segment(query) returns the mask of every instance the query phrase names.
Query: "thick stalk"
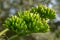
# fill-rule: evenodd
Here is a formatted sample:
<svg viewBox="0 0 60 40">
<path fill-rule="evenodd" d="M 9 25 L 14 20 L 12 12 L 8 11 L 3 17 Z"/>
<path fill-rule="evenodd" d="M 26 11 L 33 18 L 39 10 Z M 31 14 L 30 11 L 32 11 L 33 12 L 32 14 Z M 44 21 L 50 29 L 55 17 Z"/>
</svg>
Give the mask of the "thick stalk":
<svg viewBox="0 0 60 40">
<path fill-rule="evenodd" d="M 0 31 L 0 36 L 1 36 L 7 32 L 8 31 L 10 30 L 7 28 L 6 29 L 1 32 Z"/>
</svg>

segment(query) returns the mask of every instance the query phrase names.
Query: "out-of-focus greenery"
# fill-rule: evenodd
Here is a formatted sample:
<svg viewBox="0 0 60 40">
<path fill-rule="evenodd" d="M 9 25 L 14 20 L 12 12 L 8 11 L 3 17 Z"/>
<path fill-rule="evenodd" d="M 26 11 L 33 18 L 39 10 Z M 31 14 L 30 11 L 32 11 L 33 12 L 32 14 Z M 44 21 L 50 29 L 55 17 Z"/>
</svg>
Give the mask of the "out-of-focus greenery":
<svg viewBox="0 0 60 40">
<path fill-rule="evenodd" d="M 59 29 L 57 30 L 56 31 L 55 35 L 57 38 L 60 37 L 60 29 Z"/>
<path fill-rule="evenodd" d="M 56 25 L 53 23 L 54 24 L 50 25 L 50 30 L 51 32 L 55 32 L 57 29 Z"/>
</svg>

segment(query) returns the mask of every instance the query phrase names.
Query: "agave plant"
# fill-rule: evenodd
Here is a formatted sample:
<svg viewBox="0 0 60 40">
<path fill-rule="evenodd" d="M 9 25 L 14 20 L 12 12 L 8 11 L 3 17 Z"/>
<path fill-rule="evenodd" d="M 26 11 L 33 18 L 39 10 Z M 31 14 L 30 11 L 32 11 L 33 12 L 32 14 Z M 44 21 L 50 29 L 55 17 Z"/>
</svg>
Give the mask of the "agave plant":
<svg viewBox="0 0 60 40">
<path fill-rule="evenodd" d="M 29 31 L 34 32 L 47 32 L 49 28 L 49 27 L 45 20 L 41 20 L 41 17 L 39 17 L 39 14 L 34 14 L 29 12 L 31 11 L 25 11 L 21 13 L 18 13 L 18 17 L 20 18 L 24 18 L 23 19 L 25 22 Z"/>
<path fill-rule="evenodd" d="M 43 5 L 39 5 L 39 6 L 34 7 L 28 11 L 32 12 L 30 13 L 38 13 L 43 20 L 43 18 L 46 19 L 53 19 L 57 16 L 54 15 L 56 15 L 54 10 Z"/>
<path fill-rule="evenodd" d="M 18 12 L 18 14 L 9 18 L 8 17 L 3 25 L 5 28 L 6 26 L 6 29 L 0 33 L 0 37 L 2 35 L 9 30 L 11 30 L 15 32 L 17 33 L 15 34 L 25 35 L 31 33 L 44 32 L 48 32 L 49 30 L 49 26 L 46 22 L 46 19 L 51 19 L 55 18 L 55 11 L 54 10 L 42 5 L 35 7 L 30 10 L 25 11 L 21 12 Z"/>
</svg>

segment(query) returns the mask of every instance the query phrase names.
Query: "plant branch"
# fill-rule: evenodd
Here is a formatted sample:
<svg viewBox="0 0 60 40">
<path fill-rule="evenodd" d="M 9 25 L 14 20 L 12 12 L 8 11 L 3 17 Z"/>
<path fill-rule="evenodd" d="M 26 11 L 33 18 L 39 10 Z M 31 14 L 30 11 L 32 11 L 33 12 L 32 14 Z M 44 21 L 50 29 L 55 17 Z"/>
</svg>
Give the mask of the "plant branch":
<svg viewBox="0 0 60 40">
<path fill-rule="evenodd" d="M 0 31 L 0 36 L 1 36 L 7 32 L 8 31 L 10 30 L 7 28 L 6 29 L 1 32 Z"/>
</svg>

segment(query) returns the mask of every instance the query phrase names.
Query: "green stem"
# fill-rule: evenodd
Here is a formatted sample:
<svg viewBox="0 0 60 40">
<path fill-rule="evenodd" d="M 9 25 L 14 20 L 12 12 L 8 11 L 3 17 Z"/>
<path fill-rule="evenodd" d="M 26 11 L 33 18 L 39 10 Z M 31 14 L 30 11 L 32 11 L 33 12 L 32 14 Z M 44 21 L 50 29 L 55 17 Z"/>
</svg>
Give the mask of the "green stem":
<svg viewBox="0 0 60 40">
<path fill-rule="evenodd" d="M 17 35 L 13 35 L 12 37 L 8 38 L 8 40 L 16 40 L 20 37 Z"/>
<path fill-rule="evenodd" d="M 1 32 L 0 31 L 0 36 L 1 36 L 7 32 L 8 31 L 10 30 L 7 28 L 6 29 Z"/>
</svg>

